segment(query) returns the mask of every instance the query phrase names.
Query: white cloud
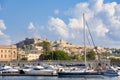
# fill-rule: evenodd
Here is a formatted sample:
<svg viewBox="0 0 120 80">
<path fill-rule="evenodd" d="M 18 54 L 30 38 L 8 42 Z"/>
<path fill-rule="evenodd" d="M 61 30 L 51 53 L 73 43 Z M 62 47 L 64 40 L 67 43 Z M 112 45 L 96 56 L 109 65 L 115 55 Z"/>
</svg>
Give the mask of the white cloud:
<svg viewBox="0 0 120 80">
<path fill-rule="evenodd" d="M 6 29 L 6 27 L 3 20 L 0 20 L 0 29 L 2 30 Z"/>
<path fill-rule="evenodd" d="M 54 18 L 52 17 L 49 21 L 48 23 L 50 27 L 51 32 L 52 31 L 56 31 L 57 34 L 64 38 L 68 38 L 69 36 L 69 34 L 67 26 L 64 22 L 63 20 L 62 22 L 62 20 L 58 18 Z"/>
<path fill-rule="evenodd" d="M 28 36 L 31 37 L 36 37 L 40 38 L 41 36 L 41 32 L 43 32 L 44 26 L 40 26 L 35 24 L 32 23 L 34 22 L 30 22 L 28 28 Z"/>
<path fill-rule="evenodd" d="M 81 20 L 78 19 L 83 18 L 81 17 L 83 12 L 85 13 L 85 17 L 87 22 L 91 25 L 93 25 L 89 27 L 94 35 L 94 37 L 98 38 L 102 38 L 105 37 L 109 39 L 107 40 L 111 39 L 111 35 L 113 38 L 113 35 L 115 39 L 120 39 L 120 38 L 117 37 L 120 37 L 115 35 L 120 33 L 119 32 L 118 29 L 120 29 L 119 24 L 120 26 L 120 4 L 118 4 L 115 2 L 108 3 L 104 3 L 103 4 L 104 0 L 89 0 L 88 2 L 84 2 L 76 4 L 77 5 L 73 8 L 68 10 L 67 13 L 68 15 L 73 17 L 73 21 L 71 18 L 72 22 L 71 20 L 69 24 L 75 25 L 71 27 L 73 28 L 74 26 L 74 28 L 78 26 L 78 23 L 75 27 L 76 22 Z M 112 35 L 109 33 L 110 31 L 112 34 Z M 75 17 L 77 20 L 74 20 Z M 79 25 L 80 27 L 80 24 Z"/>
<path fill-rule="evenodd" d="M 4 35 L 4 34 L 1 30 L 0 32 L 0 36 Z"/>
<path fill-rule="evenodd" d="M 93 12 L 94 11 L 96 13 L 100 12 L 102 10 L 103 6 L 103 1 L 105 0 L 89 0 L 90 8 L 90 10 L 91 8 Z"/>
<path fill-rule="evenodd" d="M 114 41 L 120 41 L 120 36 L 118 36 L 116 35 L 120 33 L 119 29 L 120 31 L 120 4 L 119 4 L 116 2 L 114 2 L 104 3 L 104 0 L 87 0 L 89 1 L 81 2 L 77 4 L 72 8 L 71 8 L 66 11 L 65 10 L 66 15 L 67 15 L 71 18 L 69 18 L 67 23 L 63 20 L 59 18 L 54 18 L 50 19 L 49 24 L 52 27 L 50 27 L 52 30 L 53 32 L 53 29 L 55 33 L 60 35 L 61 36 L 65 38 L 67 38 L 69 39 L 73 37 L 74 38 L 78 37 L 75 35 L 81 35 L 81 32 L 80 32 L 83 27 L 82 25 L 83 25 L 82 19 L 83 15 L 84 12 L 85 14 L 85 18 L 88 23 L 88 25 L 89 25 L 93 35 L 96 40 L 99 39 L 101 40 L 98 44 L 104 45 L 104 43 L 102 43 L 102 38 L 105 38 L 107 40 L 111 40 L 108 42 L 114 42 L 112 41 L 114 38 Z M 106 46 L 108 46 L 107 44 Z"/>
<path fill-rule="evenodd" d="M 69 19 L 69 24 L 67 25 L 71 28 L 76 29 L 83 28 L 83 20 L 81 19 L 71 18 L 73 19 Z"/>
<path fill-rule="evenodd" d="M 113 26 L 115 28 L 119 29 L 120 27 L 119 28 L 120 22 L 120 16 L 114 16 L 110 18 L 109 21 L 112 27 Z"/>
<path fill-rule="evenodd" d="M 55 9 L 54 12 L 54 14 L 57 14 L 55 15 L 59 14 L 59 10 L 57 9 Z"/>
<path fill-rule="evenodd" d="M 3 32 L 4 29 L 5 31 L 6 27 L 4 21 L 0 19 L 0 45 L 7 45 L 12 43 L 10 43 L 11 41 L 10 37 Z"/>
<path fill-rule="evenodd" d="M 35 27 L 32 22 L 30 22 L 28 28 L 30 30 L 35 29 Z"/>
<path fill-rule="evenodd" d="M 109 30 L 104 26 L 104 23 L 103 25 L 100 21 L 99 23 L 95 29 L 96 32 L 98 36 L 100 36 L 104 37 Z"/>
<path fill-rule="evenodd" d="M 115 2 L 111 2 L 113 3 L 107 3 L 103 5 L 103 10 L 107 16 L 114 16 L 115 12 L 115 8 L 117 5 L 117 3 Z"/>
<path fill-rule="evenodd" d="M 82 2 L 84 3 L 79 3 L 74 6 L 76 7 L 69 9 L 70 10 L 66 11 L 66 14 L 73 17 L 74 18 L 78 19 L 82 19 L 83 15 L 84 12 L 86 16 L 86 20 L 88 20 L 92 18 L 94 14 L 89 8 L 90 4 L 86 2 Z"/>
</svg>

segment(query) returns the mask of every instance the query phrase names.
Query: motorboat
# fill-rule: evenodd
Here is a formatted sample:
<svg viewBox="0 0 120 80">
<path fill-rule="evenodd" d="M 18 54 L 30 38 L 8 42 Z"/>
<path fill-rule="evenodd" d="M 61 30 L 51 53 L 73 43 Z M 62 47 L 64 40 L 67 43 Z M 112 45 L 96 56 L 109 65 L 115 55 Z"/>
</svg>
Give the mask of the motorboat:
<svg viewBox="0 0 120 80">
<path fill-rule="evenodd" d="M 48 64 L 50 65 L 46 64 L 41 65 L 46 69 L 51 69 L 57 71 L 55 72 L 63 71 L 64 70 L 63 66 L 58 65 L 54 65 Z M 57 73 L 56 72 L 56 74 L 57 74 Z"/>
<path fill-rule="evenodd" d="M 20 69 L 19 70 L 20 74 L 26 74 L 24 73 L 31 70 L 33 66 L 31 65 L 26 65 Z"/>
<path fill-rule="evenodd" d="M 112 66 L 107 69 L 106 70 L 104 73 L 104 76 L 119 76 L 120 74 L 120 73 L 117 68 L 115 68 Z"/>
<path fill-rule="evenodd" d="M 42 76 L 47 75 L 56 75 L 56 71 L 52 69 L 46 69 L 42 66 L 33 66 L 30 70 L 26 71 L 24 71 L 25 74 L 30 75 L 37 75 L 39 76 L 44 75 Z"/>
<path fill-rule="evenodd" d="M 19 70 L 14 68 L 10 66 L 5 66 L 1 68 L 0 71 L 1 74 L 9 74 L 7 73 L 14 74 L 19 73 Z"/>
</svg>

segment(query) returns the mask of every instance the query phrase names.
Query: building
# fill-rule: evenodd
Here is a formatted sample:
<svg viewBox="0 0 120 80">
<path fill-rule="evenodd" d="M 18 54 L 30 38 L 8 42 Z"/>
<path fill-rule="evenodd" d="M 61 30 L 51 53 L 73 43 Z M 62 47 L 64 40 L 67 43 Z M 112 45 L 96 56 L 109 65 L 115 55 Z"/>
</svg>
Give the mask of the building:
<svg viewBox="0 0 120 80">
<path fill-rule="evenodd" d="M 108 49 L 109 48 L 105 48 L 102 46 L 97 46 L 96 48 L 98 53 L 107 53 L 112 54 L 112 50 Z"/>
<path fill-rule="evenodd" d="M 42 54 L 30 53 L 25 55 L 27 56 L 26 57 L 28 61 L 34 60 L 38 60 L 40 55 Z"/>
<path fill-rule="evenodd" d="M 27 52 L 26 52 L 23 50 L 19 48 L 18 49 L 18 60 L 22 60 L 26 58 L 28 61 L 35 60 L 39 59 L 39 57 L 42 53 L 42 50 L 37 49 L 37 48 L 30 50 Z M 38 46 L 38 48 L 39 48 L 39 47 Z M 40 49 L 41 49 L 41 48 L 40 47 Z"/>
<path fill-rule="evenodd" d="M 25 51 L 21 50 L 23 49 L 18 48 L 18 52 L 17 50 L 18 54 L 18 60 L 21 60 L 26 57 Z"/>
<path fill-rule="evenodd" d="M 14 45 L 2 45 L 4 46 L 0 46 L 0 61 L 8 61 L 17 60 L 17 47 Z"/>
</svg>

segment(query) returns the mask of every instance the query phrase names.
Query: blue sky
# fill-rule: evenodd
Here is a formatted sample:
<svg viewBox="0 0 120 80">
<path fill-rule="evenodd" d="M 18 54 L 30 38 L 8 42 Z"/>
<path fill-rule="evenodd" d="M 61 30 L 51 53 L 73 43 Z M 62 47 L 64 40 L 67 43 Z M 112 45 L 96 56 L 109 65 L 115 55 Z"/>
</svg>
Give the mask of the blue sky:
<svg viewBox="0 0 120 80">
<path fill-rule="evenodd" d="M 63 39 L 71 43 L 76 44 L 83 44 L 83 36 L 82 32 L 83 28 L 82 21 L 82 14 L 85 13 L 85 16 L 87 21 L 90 26 L 91 32 L 93 36 L 96 45 L 99 45 L 107 47 L 113 47 L 120 48 L 120 35 L 119 37 L 120 29 L 120 4 L 119 0 L 0 0 L 0 44 L 3 45 L 19 42 L 19 41 L 23 40 L 27 37 L 42 37 L 47 38 L 51 40 L 54 40 Z"/>
</svg>

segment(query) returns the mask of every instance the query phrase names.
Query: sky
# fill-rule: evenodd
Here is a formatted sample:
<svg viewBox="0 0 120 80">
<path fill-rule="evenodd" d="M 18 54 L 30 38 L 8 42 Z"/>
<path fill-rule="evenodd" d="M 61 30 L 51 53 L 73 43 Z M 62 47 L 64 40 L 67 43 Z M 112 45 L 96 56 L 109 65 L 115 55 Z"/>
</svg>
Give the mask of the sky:
<svg viewBox="0 0 120 80">
<path fill-rule="evenodd" d="M 120 48 L 120 1 L 118 0 L 0 0 L 0 45 L 6 45 L 18 43 L 18 42 L 23 40 L 27 37 L 31 37 L 46 38 L 53 41 L 61 39 L 65 40 L 70 43 L 83 45 L 83 27 L 84 29 L 83 22 L 83 12 L 84 14 L 85 20 L 86 22 L 89 26 L 90 31 L 92 35 L 93 40 L 96 46 L 103 46 L 109 48 Z M 91 43 L 90 39 L 90 35 L 87 34 L 89 33 L 86 27 L 87 42 L 88 44 L 88 39 Z"/>
</svg>

